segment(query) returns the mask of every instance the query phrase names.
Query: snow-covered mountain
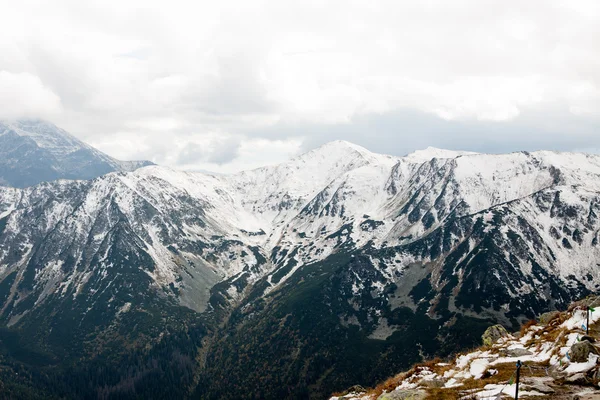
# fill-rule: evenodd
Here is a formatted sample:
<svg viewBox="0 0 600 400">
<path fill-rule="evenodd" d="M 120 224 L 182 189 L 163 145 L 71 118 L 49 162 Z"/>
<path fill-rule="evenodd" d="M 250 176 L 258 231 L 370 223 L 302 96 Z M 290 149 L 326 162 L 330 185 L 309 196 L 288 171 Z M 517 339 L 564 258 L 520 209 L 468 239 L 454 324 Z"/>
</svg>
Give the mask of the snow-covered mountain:
<svg viewBox="0 0 600 400">
<path fill-rule="evenodd" d="M 395 249 L 392 259 L 373 259 L 376 266 L 389 282 L 418 263 L 431 267 L 433 286 L 443 285 L 450 277 L 439 276 L 449 255 L 454 255 L 451 277 L 468 278 L 471 264 L 483 255 L 481 246 L 488 240 L 503 248 L 497 255 L 504 264 L 495 272 L 493 263 L 485 268 L 496 273 L 511 295 L 533 293 L 541 282 L 538 274 L 548 274 L 566 285 L 579 285 L 593 291 L 600 282 L 599 268 L 600 156 L 545 152 L 493 155 L 449 152 L 431 148 L 401 158 L 375 154 L 345 141 L 332 142 L 281 165 L 262 168 L 229 176 L 182 172 L 155 166 L 128 173 L 110 174 L 91 181 L 59 181 L 25 189 L 0 189 L 1 253 L 2 272 L 32 268 L 33 283 L 44 294 L 73 290 L 79 294 L 89 274 L 102 271 L 104 258 L 93 259 L 101 247 L 110 251 L 112 235 L 117 227 L 130 233 L 123 245 L 150 256 L 146 272 L 156 285 L 181 287 L 183 295 L 200 296 L 187 272 L 201 270 L 210 276 L 206 290 L 218 281 L 243 274 L 254 280 L 267 275 L 271 289 L 303 265 L 322 260 L 343 248 L 376 250 Z M 71 154 L 78 142 L 65 133 L 59 140 L 46 134 L 47 125 L 36 125 L 44 147 L 53 147 L 55 153 Z M 519 282 L 504 281 L 507 266 L 519 275 Z M 269 261 L 258 271 L 250 272 L 257 262 L 256 252 Z M 291 263 L 295 266 L 274 283 L 271 278 Z M 189 264 L 185 274 L 180 264 Z M 68 258 L 74 265 L 65 267 Z"/>
<path fill-rule="evenodd" d="M 222 335 L 217 328 L 202 359 L 207 384 L 200 389 L 199 396 L 240 395 L 224 375 L 247 387 L 262 381 L 246 371 L 254 369 L 262 376 L 279 376 L 284 369 L 289 390 L 300 390 L 311 382 L 311 394 L 326 395 L 351 383 L 376 381 L 372 362 L 385 362 L 390 368 L 376 373 L 389 374 L 426 356 L 455 351 L 456 346 L 468 346 L 490 320 L 516 326 L 520 320 L 597 290 L 600 286 L 600 157 L 585 154 L 541 152 L 494 155 L 427 149 L 401 158 L 376 154 L 346 141 L 332 142 L 282 164 L 231 175 L 192 173 L 152 166 L 125 173 L 113 173 L 88 181 L 57 181 L 23 189 L 0 187 L 0 317 L 6 325 L 47 337 L 47 343 L 113 329 L 128 315 L 145 315 L 179 306 L 209 315 L 219 315 Z M 350 367 L 341 361 L 344 350 L 364 342 L 361 364 Z M 311 360 L 314 370 L 291 367 Z M 247 345 L 248 338 L 268 338 L 253 345 Z M 156 330 L 169 319 L 161 314 Z"/>
<path fill-rule="evenodd" d="M 132 171 L 140 167 L 153 164 L 147 161 L 119 161 L 103 153 L 79 140 L 65 131 L 47 122 L 39 120 L 20 120 L 11 122 L 0 122 L 0 185 L 19 187 L 32 186 L 41 182 L 59 179 L 91 179 L 115 171 Z"/>
</svg>

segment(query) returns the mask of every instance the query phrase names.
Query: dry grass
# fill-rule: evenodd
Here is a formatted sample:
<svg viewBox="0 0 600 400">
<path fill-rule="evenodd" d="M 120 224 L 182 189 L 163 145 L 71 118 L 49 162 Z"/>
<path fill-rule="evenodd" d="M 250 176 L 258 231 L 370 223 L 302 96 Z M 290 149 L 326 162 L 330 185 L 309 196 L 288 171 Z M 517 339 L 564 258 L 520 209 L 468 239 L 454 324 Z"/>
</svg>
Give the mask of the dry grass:
<svg viewBox="0 0 600 400">
<path fill-rule="evenodd" d="M 465 396 L 456 388 L 452 388 L 448 389 L 444 388 L 436 388 L 434 389 L 427 389 L 427 395 L 426 400 L 455 400 L 463 398 Z"/>
<path fill-rule="evenodd" d="M 379 397 L 382 393 L 386 392 L 390 392 L 394 390 L 400 383 L 406 375 L 406 373 L 402 373 L 391 378 L 389 378 L 385 381 L 379 384 L 373 389 L 367 392 L 373 398 Z"/>
<path fill-rule="evenodd" d="M 511 363 L 506 363 L 495 365 L 489 369 L 494 369 L 498 371 L 498 373 L 494 375 L 489 375 L 489 371 L 488 373 L 487 370 L 482 379 L 476 381 L 472 379 L 471 380 L 479 383 L 482 387 L 488 384 L 497 384 L 507 382 L 516 371 L 516 367 L 515 363 L 509 362 Z"/>
<path fill-rule="evenodd" d="M 565 329 L 558 329 L 558 327 L 570 317 L 567 313 L 560 313 L 547 323 L 541 330 L 537 331 L 535 335 L 524 346 L 529 347 L 539 342 L 539 340 L 534 337 L 538 336 L 545 341 L 550 342 L 556 342 L 561 335 L 565 336 Z M 566 335 L 564 338 L 564 343 L 566 343 Z M 534 325 L 529 325 L 528 329 L 529 328 Z"/>
<path fill-rule="evenodd" d="M 528 321 L 521 326 L 520 333 L 521 337 L 524 336 L 531 327 L 537 324 L 537 323 L 534 319 Z"/>
<path fill-rule="evenodd" d="M 409 378 L 423 369 L 428 369 L 441 376 L 448 370 L 451 369 L 451 365 L 437 365 L 444 362 L 439 358 L 435 358 L 415 365 L 407 372 L 402 373 L 390 378 L 379 384 L 373 389 L 367 392 L 374 398 L 376 398 L 385 392 L 390 392 L 396 389 L 402 381 Z"/>
</svg>

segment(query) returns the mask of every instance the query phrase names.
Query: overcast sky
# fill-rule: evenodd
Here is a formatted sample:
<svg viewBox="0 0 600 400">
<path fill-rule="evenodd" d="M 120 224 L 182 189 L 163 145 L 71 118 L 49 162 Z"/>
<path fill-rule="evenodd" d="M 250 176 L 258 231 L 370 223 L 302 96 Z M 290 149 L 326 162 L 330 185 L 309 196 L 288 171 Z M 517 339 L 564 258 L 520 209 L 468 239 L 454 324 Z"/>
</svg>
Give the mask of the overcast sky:
<svg viewBox="0 0 600 400">
<path fill-rule="evenodd" d="M 600 152 L 600 1 L 549 1 L 424 0 L 406 1 L 254 1 L 52 0 L 0 0 L 0 118 L 38 117 L 49 120 L 109 154 L 120 159 L 144 159 L 179 168 L 228 172 L 277 162 L 331 140 L 345 139 L 382 153 L 401 155 L 426 146 L 489 152 L 544 149 Z"/>
</svg>

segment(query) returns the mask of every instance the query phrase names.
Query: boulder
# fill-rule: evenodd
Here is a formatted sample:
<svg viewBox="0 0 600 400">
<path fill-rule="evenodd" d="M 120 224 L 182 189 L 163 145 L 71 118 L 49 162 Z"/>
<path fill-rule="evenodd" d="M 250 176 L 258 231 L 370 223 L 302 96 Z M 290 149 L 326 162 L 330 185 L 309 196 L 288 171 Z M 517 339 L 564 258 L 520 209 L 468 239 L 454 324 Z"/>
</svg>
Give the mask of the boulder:
<svg viewBox="0 0 600 400">
<path fill-rule="evenodd" d="M 360 385 L 355 385 L 351 387 L 344 392 L 343 395 L 346 395 L 352 393 L 365 393 L 367 390 Z"/>
<path fill-rule="evenodd" d="M 482 340 L 484 345 L 490 346 L 494 344 L 501 338 L 510 336 L 508 332 L 503 326 L 498 324 L 499 325 L 495 325 L 488 327 L 482 336 Z"/>
<path fill-rule="evenodd" d="M 516 348 L 512 349 L 506 349 L 500 350 L 500 355 L 504 357 L 521 357 L 526 356 L 534 354 L 533 353 L 523 348 Z"/>
<path fill-rule="evenodd" d="M 570 360 L 572 362 L 587 362 L 588 360 L 589 354 L 596 354 L 596 355 L 600 354 L 597 348 L 588 341 L 586 340 L 582 341 L 573 344 L 569 352 Z"/>
<path fill-rule="evenodd" d="M 549 377 L 556 381 L 564 380 L 567 376 L 568 374 L 562 370 L 562 366 L 558 365 L 554 365 L 556 366 L 550 366 L 546 371 Z"/>
<path fill-rule="evenodd" d="M 420 385 L 427 388 L 441 388 L 445 386 L 445 382 L 443 379 L 435 378 L 433 379 L 424 379 L 419 382 Z"/>
<path fill-rule="evenodd" d="M 543 325 L 546 325 L 555 318 L 560 315 L 560 311 L 550 311 L 552 312 L 548 312 L 541 314 L 538 318 L 538 322 Z"/>
<path fill-rule="evenodd" d="M 569 376 L 564 380 L 567 382 L 573 384 L 581 385 L 585 385 L 589 382 L 588 381 L 585 374 L 583 373 L 576 373 L 576 374 Z"/>
<path fill-rule="evenodd" d="M 532 383 L 523 384 L 523 390 L 530 391 L 534 391 L 546 394 L 551 394 L 555 392 L 555 390 L 550 387 L 543 382 L 530 382 Z"/>
<path fill-rule="evenodd" d="M 427 396 L 427 392 L 420 390 L 394 390 L 394 391 L 380 395 L 376 400 L 424 400 Z"/>
</svg>

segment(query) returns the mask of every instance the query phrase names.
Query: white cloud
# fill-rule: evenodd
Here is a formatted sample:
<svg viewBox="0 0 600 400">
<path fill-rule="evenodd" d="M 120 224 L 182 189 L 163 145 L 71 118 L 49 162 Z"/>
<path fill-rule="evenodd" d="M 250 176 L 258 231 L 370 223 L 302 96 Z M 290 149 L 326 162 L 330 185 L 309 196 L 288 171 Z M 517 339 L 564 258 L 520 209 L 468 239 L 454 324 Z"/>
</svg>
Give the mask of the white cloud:
<svg viewBox="0 0 600 400">
<path fill-rule="evenodd" d="M 531 109 L 541 116 L 558 108 L 575 118 L 597 118 L 600 113 L 600 3 L 595 1 L 537 0 L 527 2 L 482 0 L 348 1 L 221 1 L 93 0 L 19 1 L 0 0 L 2 12 L 0 35 L 0 116 L 45 116 L 112 155 L 123 158 L 151 158 L 157 162 L 189 168 L 206 168 L 206 161 L 189 164 L 195 153 L 183 154 L 186 148 L 203 148 L 205 159 L 219 160 L 218 170 L 254 164 L 245 144 L 270 143 L 256 159 L 267 163 L 279 158 L 271 151 L 279 139 L 292 149 L 301 136 L 313 140 L 324 129 L 353 124 L 357 118 L 412 110 L 450 121 L 490 121 L 508 126 Z M 320 130 L 290 137 L 273 137 L 271 127 L 281 125 L 321 125 Z M 409 135 L 395 140 L 412 140 Z M 271 131 L 268 139 L 261 132 Z"/>
<path fill-rule="evenodd" d="M 56 117 L 61 109 L 61 105 L 60 98 L 45 86 L 38 77 L 25 72 L 13 73 L 6 71 L 0 71 L 0 118 L 7 119 L 13 119 L 23 117 L 44 117 L 49 118 Z"/>
</svg>

